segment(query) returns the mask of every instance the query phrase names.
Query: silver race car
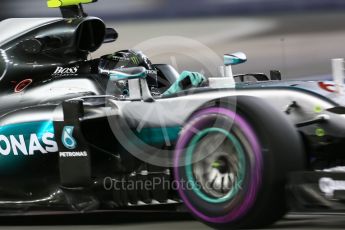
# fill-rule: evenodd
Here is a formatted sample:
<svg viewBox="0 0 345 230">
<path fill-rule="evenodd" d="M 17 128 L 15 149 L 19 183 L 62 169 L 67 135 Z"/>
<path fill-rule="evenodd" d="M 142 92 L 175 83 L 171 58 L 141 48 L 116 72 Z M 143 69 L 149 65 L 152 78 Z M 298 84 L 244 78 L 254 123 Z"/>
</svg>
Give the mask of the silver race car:
<svg viewBox="0 0 345 230">
<path fill-rule="evenodd" d="M 214 77 L 188 71 L 179 73 L 170 65 L 153 63 L 140 51 L 122 50 L 91 60 L 87 57 L 104 43 L 115 41 L 118 33 L 113 29 L 107 28 L 101 19 L 87 16 L 81 5 L 95 0 L 48 0 L 48 6 L 61 9 L 63 18 L 25 19 L 8 19 L 0 23 L 0 208 L 2 215 L 109 211 L 114 210 L 153 212 L 162 211 L 191 213 L 199 220 L 215 228 L 256 228 L 268 225 L 282 217 L 290 208 L 300 211 L 320 210 L 325 211 L 345 210 L 345 155 L 345 98 L 342 60 L 333 60 L 335 81 L 282 81 L 279 71 L 272 71 L 269 77 L 263 74 L 233 74 L 231 66 L 247 61 L 243 53 L 224 55 L 223 77 Z"/>
</svg>

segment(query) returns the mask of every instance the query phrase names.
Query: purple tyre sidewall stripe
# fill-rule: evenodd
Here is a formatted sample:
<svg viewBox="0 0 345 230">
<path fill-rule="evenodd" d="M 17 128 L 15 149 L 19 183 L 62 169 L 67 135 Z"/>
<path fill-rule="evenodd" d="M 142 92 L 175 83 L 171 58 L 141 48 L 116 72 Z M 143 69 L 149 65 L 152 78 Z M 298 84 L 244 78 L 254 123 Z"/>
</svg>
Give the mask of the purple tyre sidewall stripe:
<svg viewBox="0 0 345 230">
<path fill-rule="evenodd" d="M 208 216 L 201 212 L 196 209 L 191 203 L 186 195 L 182 189 L 178 191 L 186 206 L 198 217 L 207 222 L 214 223 L 225 223 L 233 221 L 246 214 L 254 204 L 256 197 L 261 185 L 261 177 L 263 161 L 262 157 L 261 148 L 257 137 L 255 133 L 245 119 L 239 115 L 232 111 L 228 109 L 215 107 L 211 107 L 200 111 L 194 115 L 192 119 L 202 116 L 210 114 L 220 114 L 228 117 L 233 119 L 235 125 L 240 128 L 246 137 L 252 149 L 255 161 L 255 166 L 251 168 L 250 177 L 251 182 L 248 187 L 246 194 L 242 203 L 237 207 L 225 216 L 215 217 Z M 180 179 L 178 167 L 179 167 L 180 158 L 188 144 L 190 139 L 194 133 L 188 130 L 182 134 L 177 143 L 174 158 L 174 165 L 175 169 L 174 172 L 175 180 L 179 181 Z"/>
</svg>

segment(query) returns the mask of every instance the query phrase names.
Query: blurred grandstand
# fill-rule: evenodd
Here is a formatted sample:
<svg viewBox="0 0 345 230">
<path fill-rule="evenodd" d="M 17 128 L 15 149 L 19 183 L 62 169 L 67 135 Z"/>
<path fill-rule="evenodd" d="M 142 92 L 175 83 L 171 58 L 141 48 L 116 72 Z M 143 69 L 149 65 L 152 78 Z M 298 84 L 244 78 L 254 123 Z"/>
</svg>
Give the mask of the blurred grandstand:
<svg viewBox="0 0 345 230">
<path fill-rule="evenodd" d="M 185 17 L 194 17 L 217 16 L 252 14 L 261 14 L 279 12 L 291 12 L 327 10 L 334 10 L 345 9 L 345 1 L 343 0 L 252 0 L 99 0 L 99 2 L 91 7 L 87 6 L 89 12 L 94 15 L 105 17 L 109 19 L 119 19 L 123 20 L 135 18 L 162 18 Z M 48 10 L 45 6 L 45 0 L 0 0 L 0 17 L 4 18 L 9 17 L 51 16 L 58 16 L 57 12 L 53 10 Z"/>
<path fill-rule="evenodd" d="M 344 57 L 345 53 L 343 46 L 345 38 L 345 27 L 343 23 L 345 19 L 345 0 L 99 0 L 98 4 L 85 5 L 86 11 L 91 15 L 101 17 L 107 22 L 108 26 L 115 28 L 121 34 L 116 43 L 104 45 L 101 49 L 91 55 L 95 57 L 118 50 L 132 48 L 145 41 L 166 36 L 180 36 L 200 42 L 208 47 L 220 57 L 226 52 L 243 51 L 247 54 L 249 59 L 247 64 L 236 67 L 235 71 L 244 72 L 266 72 L 273 68 L 281 70 L 285 79 L 300 78 L 314 78 L 326 79 L 330 78 L 331 72 L 330 58 Z M 9 17 L 32 17 L 61 16 L 57 9 L 47 9 L 45 0 L 0 0 L 0 20 Z M 155 63 L 171 63 L 180 70 L 188 69 L 197 71 L 201 69 L 198 61 L 176 56 L 176 52 L 182 51 L 175 49 L 175 53 L 158 56 L 145 51 Z"/>
</svg>

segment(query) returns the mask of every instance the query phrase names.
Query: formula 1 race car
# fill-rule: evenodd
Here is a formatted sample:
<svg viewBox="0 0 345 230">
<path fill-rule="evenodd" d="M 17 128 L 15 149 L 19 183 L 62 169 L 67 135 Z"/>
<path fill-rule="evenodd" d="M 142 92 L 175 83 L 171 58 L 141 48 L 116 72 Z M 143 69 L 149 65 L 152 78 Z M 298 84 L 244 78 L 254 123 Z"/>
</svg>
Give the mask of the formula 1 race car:
<svg viewBox="0 0 345 230">
<path fill-rule="evenodd" d="M 215 228 L 256 228 L 268 225 L 282 217 L 289 208 L 301 211 L 331 211 L 344 210 L 345 190 L 344 150 L 345 144 L 345 98 L 343 88 L 342 61 L 334 60 L 336 80 L 327 82 L 299 81 L 282 81 L 279 71 L 272 71 L 270 77 L 263 74 L 250 74 L 234 75 L 230 66 L 246 62 L 243 52 L 224 56 L 224 77 L 205 77 L 201 74 L 186 71 L 180 74 L 170 65 L 154 64 L 140 51 L 123 50 L 90 61 L 87 56 L 105 43 L 115 41 L 118 35 L 114 29 L 106 28 L 102 20 L 86 15 L 81 4 L 95 2 L 94 0 L 48 0 L 48 6 L 61 9 L 63 18 L 25 19 L 10 19 L 0 22 L 0 210 L 2 215 L 107 211 L 112 210 L 140 211 L 165 210 L 180 212 L 189 211 L 199 220 Z M 255 81 L 243 81 L 249 76 Z"/>
</svg>

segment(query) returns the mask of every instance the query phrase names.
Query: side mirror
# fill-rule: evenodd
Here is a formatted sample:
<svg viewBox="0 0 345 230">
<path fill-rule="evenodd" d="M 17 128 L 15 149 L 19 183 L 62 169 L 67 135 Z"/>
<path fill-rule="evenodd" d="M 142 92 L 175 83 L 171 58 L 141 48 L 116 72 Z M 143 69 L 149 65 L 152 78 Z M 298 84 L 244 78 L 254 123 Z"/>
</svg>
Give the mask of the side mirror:
<svg viewBox="0 0 345 230">
<path fill-rule="evenodd" d="M 116 41 L 118 37 L 118 34 L 116 30 L 112 28 L 106 28 L 105 37 L 103 43 L 110 43 Z"/>
<path fill-rule="evenodd" d="M 247 61 L 247 58 L 245 54 L 241 52 L 236 52 L 238 53 L 229 54 L 225 54 L 224 57 L 224 64 L 225 66 L 229 66 L 241 64 Z"/>
<path fill-rule="evenodd" d="M 132 68 L 125 68 L 113 70 L 109 71 L 108 73 L 110 76 L 110 80 L 118 81 L 119 80 L 125 80 L 138 79 L 142 79 L 146 78 L 146 69 L 143 67 L 134 67 Z"/>
<path fill-rule="evenodd" d="M 281 72 L 277 70 L 271 70 L 270 72 L 270 76 L 271 80 L 278 80 L 280 81 L 282 79 Z"/>
<path fill-rule="evenodd" d="M 109 71 L 108 73 L 110 76 L 110 80 L 116 81 L 123 80 L 128 80 L 129 92 L 130 100 L 134 101 L 138 100 L 142 100 L 145 102 L 154 102 L 154 100 L 149 89 L 149 87 L 145 78 L 146 78 L 147 74 L 146 68 L 142 67 L 135 67 L 131 68 L 126 68 Z"/>
</svg>

